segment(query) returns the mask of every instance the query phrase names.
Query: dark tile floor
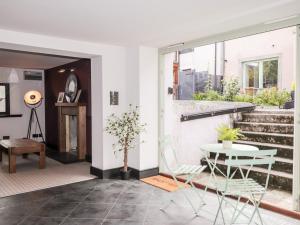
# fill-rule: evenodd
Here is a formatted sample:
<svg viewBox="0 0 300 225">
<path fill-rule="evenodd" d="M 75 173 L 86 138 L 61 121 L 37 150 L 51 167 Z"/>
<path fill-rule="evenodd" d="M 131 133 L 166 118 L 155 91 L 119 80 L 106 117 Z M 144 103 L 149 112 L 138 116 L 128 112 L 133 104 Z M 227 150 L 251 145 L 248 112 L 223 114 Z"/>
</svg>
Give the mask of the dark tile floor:
<svg viewBox="0 0 300 225">
<path fill-rule="evenodd" d="M 100 180 L 96 179 L 94 180 L 38 191 L 0 199 L 0 225 L 106 225 L 207 225 L 212 225 L 218 204 L 217 198 L 214 194 L 206 193 L 206 205 L 200 212 L 200 216 L 196 217 L 181 193 L 174 193 L 172 194 L 137 181 Z M 278 225 L 293 225 L 300 224 L 300 222 L 289 218 L 266 211 L 263 211 L 263 216 L 266 217 L 267 224 Z M 159 209 L 168 203 L 171 196 L 176 201 L 163 211 Z M 195 202 L 197 198 L 192 198 Z"/>
</svg>

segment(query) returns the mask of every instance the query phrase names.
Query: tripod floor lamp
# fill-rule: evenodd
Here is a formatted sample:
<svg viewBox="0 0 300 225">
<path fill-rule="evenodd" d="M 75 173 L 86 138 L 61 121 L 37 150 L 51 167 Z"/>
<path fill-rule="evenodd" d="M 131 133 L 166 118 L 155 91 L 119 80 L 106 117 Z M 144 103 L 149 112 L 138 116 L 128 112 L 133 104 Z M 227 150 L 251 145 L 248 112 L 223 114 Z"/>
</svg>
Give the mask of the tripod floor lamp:
<svg viewBox="0 0 300 225">
<path fill-rule="evenodd" d="M 32 126 L 35 120 L 36 120 L 36 125 L 39 130 L 39 134 L 41 134 L 37 137 L 41 137 L 43 141 L 44 142 L 45 142 L 41 127 L 36 110 L 42 103 L 42 97 L 40 92 L 39 91 L 31 90 L 33 91 L 28 91 L 24 96 L 24 101 L 25 105 L 29 108 L 31 112 L 30 113 L 28 128 L 27 133 L 27 138 L 29 139 L 33 138 L 31 136 L 32 130 Z"/>
</svg>

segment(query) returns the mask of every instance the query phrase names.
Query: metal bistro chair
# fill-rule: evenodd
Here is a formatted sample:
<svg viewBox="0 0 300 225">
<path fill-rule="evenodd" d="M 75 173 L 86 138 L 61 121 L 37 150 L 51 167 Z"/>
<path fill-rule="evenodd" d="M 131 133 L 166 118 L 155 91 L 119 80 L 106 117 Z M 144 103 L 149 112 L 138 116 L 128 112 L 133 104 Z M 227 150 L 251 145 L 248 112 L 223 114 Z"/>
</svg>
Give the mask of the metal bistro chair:
<svg viewBox="0 0 300 225">
<path fill-rule="evenodd" d="M 259 206 L 267 190 L 271 168 L 273 163 L 275 162 L 274 156 L 277 152 L 277 150 L 244 151 L 232 151 L 227 152 L 228 159 L 224 161 L 227 166 L 227 174 L 226 181 L 217 181 L 216 185 L 219 203 L 219 207 L 217 213 L 214 224 L 216 224 L 220 211 L 221 213 L 224 225 L 226 224 L 222 208 L 222 204 L 227 201 L 225 196 L 233 196 L 237 197 L 237 202 L 233 205 L 234 210 L 232 215 L 230 224 L 234 224 L 240 215 L 246 216 L 250 214 L 245 212 L 246 207 L 250 202 L 254 207 L 254 209 L 250 216 L 247 216 L 249 220 L 248 223 L 250 225 L 254 217 L 257 213 L 261 225 L 263 225 L 263 221 L 261 215 L 259 211 Z M 266 179 L 264 186 L 259 184 L 259 183 L 249 177 L 249 175 L 255 165 L 268 165 L 268 171 Z M 237 174 L 241 174 L 239 178 L 234 178 Z M 241 199 L 247 199 L 243 202 L 241 202 Z"/>
<path fill-rule="evenodd" d="M 195 177 L 196 176 L 202 173 L 206 167 L 207 166 L 198 165 L 194 165 L 180 164 L 178 161 L 175 149 L 173 148 L 171 138 L 172 137 L 168 136 L 161 141 L 160 142 L 160 150 L 161 158 L 164 164 L 166 169 L 176 183 L 179 189 L 177 190 L 184 189 L 189 187 L 193 188 L 192 189 L 196 194 L 199 198 L 199 205 L 200 206 L 196 207 L 191 200 L 193 198 L 189 197 L 189 193 L 182 192 L 184 196 L 188 202 L 191 206 L 195 214 L 198 216 L 198 213 L 201 208 L 201 207 L 205 205 L 203 198 L 199 192 L 199 190 L 194 186 L 193 182 L 192 182 Z M 166 150 L 170 150 L 171 157 L 173 158 L 175 166 L 171 166 L 171 163 L 166 159 L 168 158 L 166 154 Z M 185 182 L 183 183 L 178 181 L 178 176 L 180 176 L 181 175 L 186 175 L 187 177 Z M 169 206 L 173 200 L 171 200 L 169 204 L 162 208 L 160 209 L 163 210 Z"/>
</svg>

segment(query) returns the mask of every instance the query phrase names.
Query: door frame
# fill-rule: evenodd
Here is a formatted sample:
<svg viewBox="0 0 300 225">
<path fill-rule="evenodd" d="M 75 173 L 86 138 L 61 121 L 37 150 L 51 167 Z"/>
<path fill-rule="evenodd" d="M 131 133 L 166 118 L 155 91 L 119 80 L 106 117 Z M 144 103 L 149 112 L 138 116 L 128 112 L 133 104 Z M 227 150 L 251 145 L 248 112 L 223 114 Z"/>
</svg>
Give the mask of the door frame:
<svg viewBox="0 0 300 225">
<path fill-rule="evenodd" d="M 300 139 L 295 137 L 299 137 L 300 135 L 300 80 L 300 25 L 296 25 L 296 42 L 295 69 L 296 77 L 295 84 L 296 82 L 295 97 L 295 103 L 294 122 L 294 140 L 293 161 L 293 206 L 294 210 L 299 211 L 300 211 L 300 150 L 299 152 L 300 146 Z"/>
<path fill-rule="evenodd" d="M 176 45 L 168 46 L 159 49 L 158 59 L 159 61 L 159 77 L 158 81 L 159 91 L 159 104 L 158 110 L 159 120 L 158 119 L 159 125 L 158 140 L 161 140 L 164 136 L 164 92 L 166 91 L 164 88 L 164 55 L 169 53 L 174 52 L 188 48 L 192 48 L 217 42 L 221 42 L 243 37 L 257 34 L 285 28 L 293 26 L 296 26 L 296 43 L 295 66 L 295 71 L 296 77 L 295 81 L 296 85 L 295 96 L 294 129 L 294 137 L 300 137 L 300 17 L 282 22 L 274 24 L 253 26 L 249 28 L 245 28 L 238 30 L 204 38 L 184 43 L 177 46 Z M 294 138 L 293 161 L 293 209 L 296 211 L 300 211 L 300 138 Z M 159 167 L 161 170 L 161 158 L 159 152 Z M 158 145 L 160 150 L 161 146 Z"/>
</svg>

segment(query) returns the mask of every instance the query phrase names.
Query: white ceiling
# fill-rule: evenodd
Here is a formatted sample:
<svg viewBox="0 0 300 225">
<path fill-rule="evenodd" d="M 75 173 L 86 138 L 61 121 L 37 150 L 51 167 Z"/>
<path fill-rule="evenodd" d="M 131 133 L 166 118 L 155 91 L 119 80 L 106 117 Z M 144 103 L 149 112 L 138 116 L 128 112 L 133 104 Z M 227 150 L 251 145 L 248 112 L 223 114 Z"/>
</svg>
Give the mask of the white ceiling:
<svg viewBox="0 0 300 225">
<path fill-rule="evenodd" d="M 134 45 L 138 44 L 150 46 L 160 47 L 176 43 L 195 39 L 215 34 L 261 23 L 274 19 L 300 14 L 300 0 L 294 0 L 175 0 L 28 0 L 24 1 L 16 0 L 0 0 L 0 28 L 48 35 L 87 41 L 117 44 L 124 45 Z"/>
<path fill-rule="evenodd" d="M 58 56 L 46 55 L 30 53 L 22 52 L 11 51 L 1 50 L 0 48 L 0 67 L 18 68 L 27 69 L 39 69 L 43 70 L 48 69 L 69 63 L 78 60 L 77 58 L 70 58 Z"/>
</svg>

